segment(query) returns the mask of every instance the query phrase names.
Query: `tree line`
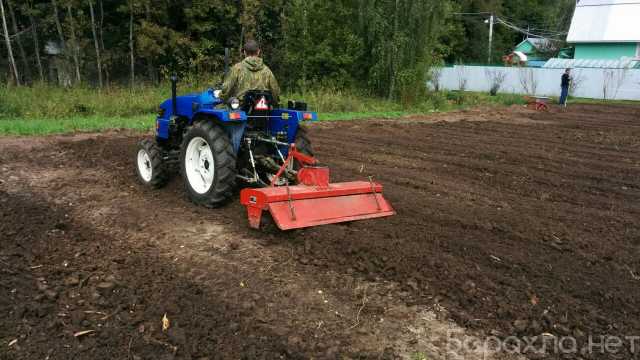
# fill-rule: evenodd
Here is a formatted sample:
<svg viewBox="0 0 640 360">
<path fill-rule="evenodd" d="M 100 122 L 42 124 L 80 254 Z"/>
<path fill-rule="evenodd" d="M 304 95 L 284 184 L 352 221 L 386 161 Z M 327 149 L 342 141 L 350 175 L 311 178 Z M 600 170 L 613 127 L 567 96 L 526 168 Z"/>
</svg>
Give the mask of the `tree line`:
<svg viewBox="0 0 640 360">
<path fill-rule="evenodd" d="M 242 58 L 240 50 L 245 39 L 254 38 L 262 44 L 265 59 L 286 88 L 298 89 L 310 86 L 356 87 L 378 96 L 409 100 L 419 95 L 431 65 L 447 62 L 468 61 L 486 61 L 488 29 L 481 16 L 464 16 L 459 13 L 490 12 L 507 16 L 515 22 L 535 24 L 535 29 L 566 31 L 572 10 L 573 0 L 532 0 L 520 1 L 496 0 L 264 0 L 0 0 L 3 40 L 0 79 L 3 83 L 23 85 L 41 81 L 70 86 L 82 84 L 101 87 L 117 84 L 144 82 L 156 83 L 175 73 L 187 78 L 214 78 L 222 73 L 224 48 L 231 48 L 234 60 Z M 498 56 L 512 48 L 523 35 L 508 29 L 497 27 L 494 50 Z"/>
</svg>

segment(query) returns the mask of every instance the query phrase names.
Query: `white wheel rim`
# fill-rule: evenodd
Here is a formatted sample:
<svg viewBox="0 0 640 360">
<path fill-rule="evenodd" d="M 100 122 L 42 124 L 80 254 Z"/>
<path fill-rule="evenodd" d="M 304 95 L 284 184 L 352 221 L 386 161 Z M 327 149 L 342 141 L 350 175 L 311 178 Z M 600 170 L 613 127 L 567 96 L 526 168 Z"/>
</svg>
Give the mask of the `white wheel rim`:
<svg viewBox="0 0 640 360">
<path fill-rule="evenodd" d="M 192 189 L 200 194 L 204 194 L 209 191 L 213 183 L 215 172 L 215 164 L 211 148 L 207 142 L 202 137 L 196 137 L 191 139 L 187 147 L 185 159 L 185 170 L 187 175 L 187 179 Z"/>
<path fill-rule="evenodd" d="M 137 162 L 138 168 L 140 175 L 145 182 L 150 182 L 153 174 L 153 170 L 151 160 L 148 154 L 145 150 L 141 149 L 138 153 L 137 158 Z"/>
</svg>

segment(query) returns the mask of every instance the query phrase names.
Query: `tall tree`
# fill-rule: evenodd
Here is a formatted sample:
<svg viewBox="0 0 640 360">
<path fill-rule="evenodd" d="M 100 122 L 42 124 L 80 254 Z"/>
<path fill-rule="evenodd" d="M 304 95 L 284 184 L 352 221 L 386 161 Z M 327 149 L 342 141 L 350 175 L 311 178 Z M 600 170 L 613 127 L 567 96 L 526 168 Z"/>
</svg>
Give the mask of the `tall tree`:
<svg viewBox="0 0 640 360">
<path fill-rule="evenodd" d="M 75 68 L 76 82 L 81 84 L 80 59 L 80 47 L 75 27 L 75 20 L 73 16 L 71 3 L 69 2 L 67 5 L 67 18 L 69 26 L 70 32 L 70 36 L 72 51 L 72 55 L 74 63 Z"/>
<path fill-rule="evenodd" d="M 64 75 L 64 81 L 63 79 L 64 86 L 70 86 L 71 82 L 70 75 L 68 75 L 67 60 L 70 58 L 69 49 L 68 50 L 59 14 L 57 0 L 51 0 L 53 11 L 53 16 L 56 27 L 58 38 L 64 61 L 62 63 L 64 67 L 62 72 L 58 68 L 58 80 L 60 80 L 60 75 Z"/>
<path fill-rule="evenodd" d="M 258 14 L 262 9 L 262 1 L 258 0 L 240 0 L 241 8 L 240 18 L 241 30 L 241 34 L 239 44 L 241 49 L 246 39 L 255 39 L 257 31 L 257 20 Z"/>
<path fill-rule="evenodd" d="M 390 49 L 388 50 L 389 62 L 390 69 L 389 70 L 389 91 L 387 95 L 388 99 L 391 100 L 395 94 L 395 90 L 397 69 L 397 60 L 398 44 L 400 40 L 398 32 L 398 26 L 400 14 L 400 0 L 395 0 L 394 14 L 393 21 L 394 25 L 393 26 L 392 41 L 389 42 Z"/>
<path fill-rule="evenodd" d="M 63 51 L 64 52 L 66 48 L 66 43 L 59 15 L 58 6 L 56 0 L 51 0 L 54 13 L 54 21 L 56 25 L 56 29 L 61 47 Z"/>
<path fill-rule="evenodd" d="M 154 63 L 154 58 L 150 56 L 146 58 L 147 67 L 147 71 L 149 79 L 155 84 L 157 83 L 157 78 Z M 153 23 L 151 7 L 150 3 L 148 1 L 143 4 L 145 13 L 145 24 L 149 24 Z"/>
<path fill-rule="evenodd" d="M 22 69 L 28 81 L 32 80 L 31 79 L 31 71 L 24 47 L 21 39 L 23 32 L 20 31 L 13 6 L 11 0 L 7 0 L 7 6 L 10 16 L 12 24 L 12 28 L 15 35 L 15 41 L 17 45 L 23 69 Z"/>
<path fill-rule="evenodd" d="M 254 38 L 261 43 L 265 60 L 278 76 L 284 87 L 303 89 L 318 85 L 329 87 L 355 87 L 382 97 L 408 100 L 419 97 L 429 66 L 437 62 L 448 61 L 486 62 L 487 56 L 488 27 L 484 22 L 486 15 L 464 16 L 455 13 L 490 13 L 535 33 L 558 34 L 565 33 L 575 1 L 571 0 L 524 0 L 520 2 L 500 0 L 337 0 L 329 2 L 321 0 L 3 0 L 17 70 L 23 79 L 28 68 L 36 79 L 35 63 L 42 78 L 46 77 L 39 47 L 47 40 L 56 39 L 64 54 L 58 66 L 76 82 L 86 79 L 102 86 L 118 80 L 133 85 L 144 78 L 154 81 L 175 71 L 195 79 L 214 80 L 212 76 L 220 74 L 224 47 L 240 48 L 246 38 Z M 523 39 L 523 35 L 497 23 L 495 28 L 493 52 L 496 59 Z M 84 73 L 83 59 L 88 49 L 95 59 L 95 70 Z M 13 21 L 6 1 L 11 1 L 15 13 Z M 23 42 L 25 56 L 21 56 L 18 40 Z M 241 51 L 233 51 L 234 61 L 241 57 Z M 21 37 L 15 38 L 16 31 L 23 31 Z"/>
<path fill-rule="evenodd" d="M 314 84 L 323 83 L 328 86 L 348 86 L 353 85 L 360 80 L 360 75 L 369 71 L 364 64 L 357 64 L 357 59 L 363 56 L 364 46 L 360 31 L 354 28 L 353 22 L 343 20 L 355 18 L 357 12 L 352 1 L 342 0 L 331 2 L 320 0 L 293 0 L 288 2 L 284 11 L 285 16 L 282 22 L 282 39 L 277 49 L 287 49 L 281 56 L 281 66 L 275 70 L 282 76 L 286 74 L 284 81 L 285 85 L 305 90 L 309 83 Z"/>
<path fill-rule="evenodd" d="M 38 28 L 37 24 L 35 20 L 35 9 L 32 0 L 28 0 L 26 4 L 26 12 L 29 19 L 34 45 L 34 53 L 36 58 L 36 62 L 38 69 L 40 81 L 44 83 L 44 74 L 43 67 L 40 55 L 40 45 L 38 32 Z"/>
<path fill-rule="evenodd" d="M 224 51 L 224 47 L 239 48 L 241 43 L 239 36 L 242 32 L 240 24 L 240 15 L 241 4 L 223 0 L 194 0 L 191 6 L 185 9 L 185 19 L 189 24 L 189 31 L 185 33 L 179 33 L 171 35 L 171 47 L 175 48 L 176 45 L 187 51 L 180 51 L 190 58 L 179 61 L 189 64 L 189 71 L 199 73 L 221 74 Z M 232 56 L 239 57 L 241 52 L 233 51 Z"/>
<path fill-rule="evenodd" d="M 132 89 L 134 87 L 135 79 L 135 67 L 134 44 L 134 0 L 128 0 L 129 14 L 129 40 L 130 62 L 130 85 Z"/>
<path fill-rule="evenodd" d="M 13 54 L 11 42 L 7 26 L 5 11 L 3 0 L 0 0 L 0 14 L 2 17 L 2 21 L 4 36 L 8 54 L 10 65 L 13 71 L 13 75 L 15 79 L 16 85 L 20 86 L 21 82 Z"/>
<path fill-rule="evenodd" d="M 437 48 L 434 44 L 433 39 L 438 37 L 443 31 L 444 27 L 443 20 L 447 11 L 448 1 L 413 0 L 382 0 L 375 2 L 363 1 L 359 4 L 361 20 L 357 23 L 361 25 L 359 31 L 363 39 L 365 52 L 364 57 L 359 59 L 359 63 L 369 70 L 363 79 L 369 83 L 369 88 L 379 95 L 384 95 L 390 98 L 401 98 L 407 101 L 417 98 L 426 80 L 427 69 L 436 57 Z M 397 25 L 402 21 L 402 26 Z"/>
<path fill-rule="evenodd" d="M 104 27 L 104 14 L 105 14 L 102 0 L 98 0 L 100 13 L 100 19 L 98 25 L 100 44 L 101 58 L 105 55 L 104 32 L 103 33 Z M 108 61 L 104 61 L 103 57 L 103 69 L 105 77 L 106 86 L 110 86 L 110 73 Z"/>
<path fill-rule="evenodd" d="M 99 82 L 99 87 L 101 88 L 103 87 L 102 68 L 100 49 L 96 28 L 96 24 L 95 17 L 94 13 L 93 0 L 89 0 L 90 13 L 91 21 L 92 32 L 93 36 L 96 55 L 97 69 L 98 76 Z"/>
</svg>

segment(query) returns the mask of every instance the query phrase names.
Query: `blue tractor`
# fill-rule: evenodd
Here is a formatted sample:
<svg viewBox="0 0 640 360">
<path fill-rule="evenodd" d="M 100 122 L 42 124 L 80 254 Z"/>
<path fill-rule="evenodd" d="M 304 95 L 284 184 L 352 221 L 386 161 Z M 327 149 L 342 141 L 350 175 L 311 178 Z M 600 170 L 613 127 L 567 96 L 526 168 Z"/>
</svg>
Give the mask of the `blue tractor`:
<svg viewBox="0 0 640 360">
<path fill-rule="evenodd" d="M 305 102 L 289 101 L 286 107 L 281 108 L 270 93 L 260 90 L 250 91 L 240 99 L 234 97 L 226 103 L 218 97 L 219 91 L 208 88 L 205 92 L 176 96 L 176 80 L 175 75 L 172 79 L 172 97 L 161 104 L 156 121 L 155 139 L 140 140 L 136 155 L 137 173 L 139 180 L 145 185 L 155 188 L 163 187 L 179 165 L 188 196 L 194 203 L 208 207 L 217 207 L 224 204 L 233 197 L 237 187 L 263 187 L 297 183 L 296 170 L 303 165 L 295 161 L 289 162 L 285 171 L 281 171 L 292 145 L 301 153 L 313 156 L 312 146 L 302 123 L 316 121 L 318 114 L 308 111 Z"/>
</svg>

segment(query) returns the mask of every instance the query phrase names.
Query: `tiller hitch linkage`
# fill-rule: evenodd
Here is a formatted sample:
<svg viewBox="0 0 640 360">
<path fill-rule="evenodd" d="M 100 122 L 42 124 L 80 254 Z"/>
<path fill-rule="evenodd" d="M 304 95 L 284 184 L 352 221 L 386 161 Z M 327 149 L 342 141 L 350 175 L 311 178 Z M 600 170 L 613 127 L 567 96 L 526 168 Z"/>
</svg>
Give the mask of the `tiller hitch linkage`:
<svg viewBox="0 0 640 360">
<path fill-rule="evenodd" d="M 281 230 L 287 230 L 343 222 L 383 217 L 395 215 L 395 211 L 382 194 L 383 189 L 382 185 L 374 182 L 371 177 L 366 181 L 359 181 L 339 183 L 330 183 L 330 168 L 317 166 L 317 159 L 297 151 L 295 144 L 291 144 L 288 155 L 280 169 L 271 181 L 270 187 L 262 188 L 246 188 L 241 191 L 241 203 L 246 206 L 250 226 L 259 230 L 263 211 L 268 210 L 276 224 Z M 289 186 L 287 180 L 283 186 L 277 186 L 282 175 L 291 165 L 295 159 L 304 166 L 297 171 L 298 185 Z"/>
</svg>

